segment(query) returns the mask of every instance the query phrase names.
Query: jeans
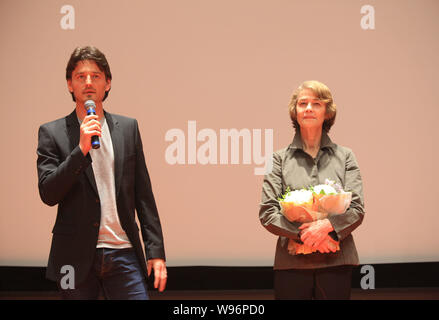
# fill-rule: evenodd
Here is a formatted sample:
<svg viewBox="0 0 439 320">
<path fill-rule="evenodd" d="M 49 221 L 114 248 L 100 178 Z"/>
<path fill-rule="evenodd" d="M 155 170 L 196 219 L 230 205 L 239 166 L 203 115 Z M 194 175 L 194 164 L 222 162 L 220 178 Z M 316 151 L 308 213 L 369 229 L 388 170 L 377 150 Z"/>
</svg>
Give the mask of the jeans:
<svg viewBox="0 0 439 320">
<path fill-rule="evenodd" d="M 124 249 L 120 249 L 98 248 L 93 263 L 87 278 L 74 289 L 60 289 L 61 299 L 94 300 L 100 298 L 101 293 L 105 299 L 116 300 L 149 300 L 146 281 L 134 251 L 132 248 Z"/>
</svg>

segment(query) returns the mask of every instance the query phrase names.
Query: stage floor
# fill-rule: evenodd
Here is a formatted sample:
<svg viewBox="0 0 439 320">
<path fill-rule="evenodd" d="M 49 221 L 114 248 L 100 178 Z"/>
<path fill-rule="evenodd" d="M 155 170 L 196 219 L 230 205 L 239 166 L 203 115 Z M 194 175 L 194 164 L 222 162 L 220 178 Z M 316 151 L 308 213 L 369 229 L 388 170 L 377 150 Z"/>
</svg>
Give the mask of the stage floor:
<svg viewBox="0 0 439 320">
<path fill-rule="evenodd" d="M 208 290 L 198 291 L 188 291 L 173 290 L 160 293 L 151 290 L 150 295 L 151 300 L 274 300 L 273 290 L 220 290 L 212 291 Z M 371 290 L 352 289 L 351 300 L 439 300 L 439 288 L 380 288 Z M 58 292 L 48 291 L 17 291 L 15 292 L 0 292 L 0 300 L 59 300 Z"/>
</svg>

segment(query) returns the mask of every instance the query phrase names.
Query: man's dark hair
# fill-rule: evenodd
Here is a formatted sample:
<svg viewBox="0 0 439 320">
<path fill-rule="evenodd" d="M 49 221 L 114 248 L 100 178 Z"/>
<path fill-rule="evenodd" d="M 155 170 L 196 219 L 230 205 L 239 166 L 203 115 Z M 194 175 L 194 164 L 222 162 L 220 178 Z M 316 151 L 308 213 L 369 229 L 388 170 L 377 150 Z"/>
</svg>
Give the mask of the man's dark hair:
<svg viewBox="0 0 439 320">
<path fill-rule="evenodd" d="M 90 60 L 94 61 L 97 65 L 100 70 L 105 73 L 106 80 L 110 79 L 111 81 L 112 77 L 109 65 L 104 54 L 100 50 L 95 47 L 91 46 L 86 46 L 82 47 L 77 47 L 73 52 L 68 62 L 66 70 L 66 79 L 71 81 L 73 71 L 76 67 L 79 61 Z M 107 90 L 104 95 L 103 101 L 106 99 L 110 90 Z M 73 93 L 71 93 L 74 102 L 76 100 Z"/>
</svg>

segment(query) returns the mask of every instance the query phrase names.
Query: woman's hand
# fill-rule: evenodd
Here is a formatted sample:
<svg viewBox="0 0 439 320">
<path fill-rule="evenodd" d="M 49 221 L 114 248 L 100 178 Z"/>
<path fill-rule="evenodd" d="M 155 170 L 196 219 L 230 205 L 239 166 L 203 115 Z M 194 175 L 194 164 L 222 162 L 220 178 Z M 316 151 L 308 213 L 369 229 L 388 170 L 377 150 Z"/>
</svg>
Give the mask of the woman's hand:
<svg viewBox="0 0 439 320">
<path fill-rule="evenodd" d="M 328 235 L 320 244 L 317 248 L 317 250 L 321 253 L 325 253 L 336 252 L 338 247 L 338 242 L 334 240 Z"/>
<path fill-rule="evenodd" d="M 318 249 L 322 243 L 328 236 L 329 232 L 334 230 L 329 220 L 327 219 L 323 219 L 307 223 L 303 223 L 299 228 L 301 231 L 300 238 L 303 243 L 308 246 Z M 322 250 L 327 249 L 326 245 Z"/>
</svg>

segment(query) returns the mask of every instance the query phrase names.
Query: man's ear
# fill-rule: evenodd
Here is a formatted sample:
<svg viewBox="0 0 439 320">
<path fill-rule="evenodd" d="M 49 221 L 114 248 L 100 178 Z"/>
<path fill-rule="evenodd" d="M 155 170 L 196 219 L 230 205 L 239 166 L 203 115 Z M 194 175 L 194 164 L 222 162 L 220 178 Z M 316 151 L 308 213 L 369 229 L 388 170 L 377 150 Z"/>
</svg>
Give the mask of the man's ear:
<svg viewBox="0 0 439 320">
<path fill-rule="evenodd" d="M 106 81 L 107 83 L 105 89 L 106 92 L 109 92 L 111 88 L 111 79 L 107 79 Z"/>
<path fill-rule="evenodd" d="M 68 89 L 70 93 L 73 93 L 72 82 L 72 80 L 71 79 L 67 79 L 67 83 Z"/>
</svg>

